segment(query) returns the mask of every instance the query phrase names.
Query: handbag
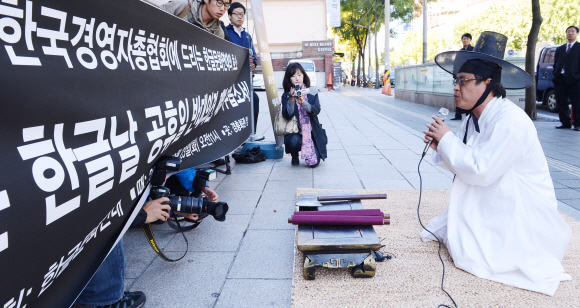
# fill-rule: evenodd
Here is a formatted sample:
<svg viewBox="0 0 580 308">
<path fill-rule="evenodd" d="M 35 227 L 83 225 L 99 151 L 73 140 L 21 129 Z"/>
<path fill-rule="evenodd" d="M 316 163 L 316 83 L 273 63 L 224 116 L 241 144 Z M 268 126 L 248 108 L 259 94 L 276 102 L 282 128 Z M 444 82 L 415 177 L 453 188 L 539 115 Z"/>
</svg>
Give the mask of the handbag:
<svg viewBox="0 0 580 308">
<path fill-rule="evenodd" d="M 293 133 L 298 133 L 299 131 L 298 123 L 296 117 L 294 116 L 289 120 L 285 119 L 282 114 L 282 106 L 280 106 L 279 111 L 276 115 L 275 119 L 274 128 L 274 134 L 278 136 L 284 136 Z"/>
</svg>

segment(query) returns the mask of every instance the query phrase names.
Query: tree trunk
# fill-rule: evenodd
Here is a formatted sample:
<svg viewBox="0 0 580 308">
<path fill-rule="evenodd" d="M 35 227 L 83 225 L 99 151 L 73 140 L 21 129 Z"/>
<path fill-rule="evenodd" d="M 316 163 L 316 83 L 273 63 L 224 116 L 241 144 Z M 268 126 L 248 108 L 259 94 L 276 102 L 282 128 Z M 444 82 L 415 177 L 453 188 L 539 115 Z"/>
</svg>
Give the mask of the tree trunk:
<svg viewBox="0 0 580 308">
<path fill-rule="evenodd" d="M 541 25 L 543 21 L 541 16 L 539 0 L 531 0 L 532 4 L 532 11 L 533 17 L 532 26 L 528 38 L 525 65 L 525 71 L 532 77 L 532 85 L 526 89 L 525 106 L 525 111 L 532 120 L 537 120 L 536 101 L 536 75 L 535 70 L 536 66 L 535 61 L 535 52 L 537 40 Z"/>
<path fill-rule="evenodd" d="M 361 54 L 359 50 L 358 57 L 358 64 L 356 76 L 356 85 L 360 85 L 360 75 L 361 59 Z"/>
<path fill-rule="evenodd" d="M 377 16 L 377 14 L 376 9 L 374 13 L 375 15 L 375 27 L 374 31 L 375 37 L 375 57 L 376 73 L 376 77 L 375 88 L 378 89 L 380 88 L 380 83 L 379 85 L 380 80 L 379 76 L 379 72 L 378 68 L 379 68 L 378 48 L 377 44 L 378 42 L 377 32 L 378 22 L 380 18 L 382 15 L 382 13 Z"/>
<path fill-rule="evenodd" d="M 363 45 L 361 49 L 362 67 L 362 80 L 366 79 L 366 75 L 365 73 L 366 69 L 365 60 L 365 49 L 366 49 L 368 34 L 365 38 Z"/>
</svg>

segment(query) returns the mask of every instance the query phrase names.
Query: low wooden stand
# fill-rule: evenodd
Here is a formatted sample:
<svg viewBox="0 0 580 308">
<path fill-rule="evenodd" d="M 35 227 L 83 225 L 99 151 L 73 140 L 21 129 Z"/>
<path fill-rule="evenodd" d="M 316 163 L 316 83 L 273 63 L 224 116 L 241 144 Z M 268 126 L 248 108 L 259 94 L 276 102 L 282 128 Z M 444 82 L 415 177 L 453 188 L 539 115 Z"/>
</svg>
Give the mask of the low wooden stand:
<svg viewBox="0 0 580 308">
<path fill-rule="evenodd" d="M 372 252 L 380 249 L 380 241 L 372 226 L 326 226 L 298 225 L 297 247 L 304 255 L 303 274 L 305 279 L 310 280 L 315 279 L 315 270 L 320 267 L 331 268 L 352 268 L 352 275 L 356 278 L 369 278 L 375 276 L 376 263 Z M 317 207 L 297 206 L 297 211 L 325 211 L 359 209 L 364 208 L 360 200 L 346 201 L 334 202 Z M 308 194 L 299 196 L 298 201 L 310 199 L 314 196 L 325 196 L 344 195 L 344 193 L 327 193 L 325 194 Z"/>
</svg>

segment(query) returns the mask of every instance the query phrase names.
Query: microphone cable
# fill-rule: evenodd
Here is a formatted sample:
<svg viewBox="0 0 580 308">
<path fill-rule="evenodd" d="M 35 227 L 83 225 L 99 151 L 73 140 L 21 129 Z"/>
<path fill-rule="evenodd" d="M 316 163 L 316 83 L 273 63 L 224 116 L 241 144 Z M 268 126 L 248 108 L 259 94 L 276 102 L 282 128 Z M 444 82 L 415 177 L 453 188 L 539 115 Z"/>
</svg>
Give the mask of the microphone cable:
<svg viewBox="0 0 580 308">
<path fill-rule="evenodd" d="M 456 308 L 457 308 L 457 305 L 451 296 L 444 288 L 445 267 L 444 262 L 441 255 L 441 240 L 433 233 L 424 226 L 421 220 L 420 215 L 420 208 L 422 192 L 422 179 L 420 171 L 420 165 L 422 161 L 426 154 L 426 152 L 423 152 L 420 160 L 418 164 L 418 173 L 420 181 L 420 191 L 419 200 L 417 208 L 417 214 L 419 222 L 422 228 L 432 235 L 437 239 L 438 243 L 438 255 L 442 265 L 442 270 L 441 289 L 451 300 Z M 440 304 L 436 307 L 443 307 L 452 308 L 452 307 L 444 304 Z"/>
</svg>

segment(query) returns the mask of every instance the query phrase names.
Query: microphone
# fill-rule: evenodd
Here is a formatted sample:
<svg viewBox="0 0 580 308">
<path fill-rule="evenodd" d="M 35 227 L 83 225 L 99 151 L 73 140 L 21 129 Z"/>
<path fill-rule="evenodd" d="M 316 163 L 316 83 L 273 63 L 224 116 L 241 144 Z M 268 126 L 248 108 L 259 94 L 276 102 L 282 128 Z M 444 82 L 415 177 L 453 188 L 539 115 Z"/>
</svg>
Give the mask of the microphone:
<svg viewBox="0 0 580 308">
<path fill-rule="evenodd" d="M 444 121 L 449 112 L 449 110 L 443 107 L 438 111 L 437 117 L 441 118 Z M 422 155 L 423 158 L 425 156 L 433 140 L 430 140 L 426 145 Z"/>
</svg>

